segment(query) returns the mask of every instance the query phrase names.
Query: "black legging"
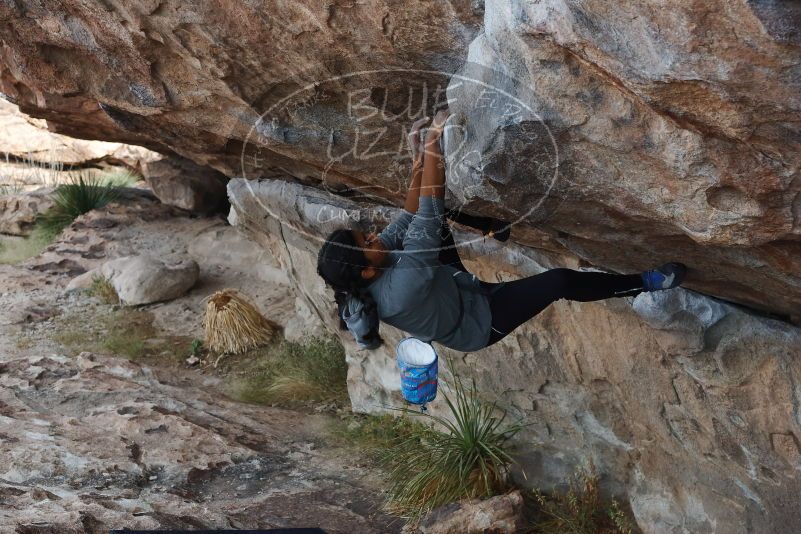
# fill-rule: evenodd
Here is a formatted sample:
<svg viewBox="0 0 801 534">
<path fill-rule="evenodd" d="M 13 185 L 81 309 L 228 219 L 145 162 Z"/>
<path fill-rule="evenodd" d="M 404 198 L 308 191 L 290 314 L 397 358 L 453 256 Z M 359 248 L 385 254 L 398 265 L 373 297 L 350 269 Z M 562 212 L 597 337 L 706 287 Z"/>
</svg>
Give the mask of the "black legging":
<svg viewBox="0 0 801 534">
<path fill-rule="evenodd" d="M 601 300 L 615 297 L 632 296 L 639 294 L 643 288 L 643 282 L 640 274 L 624 275 L 557 268 L 546 271 L 540 274 L 504 283 L 480 282 L 489 297 L 492 319 L 491 323 L 492 329 L 488 345 L 492 345 L 535 316 L 552 303 L 561 299 L 584 302 Z M 440 264 L 451 266 L 468 273 L 460 258 L 447 220 L 443 218 L 442 233 L 442 248 L 439 255 Z"/>
<path fill-rule="evenodd" d="M 492 318 L 492 328 L 488 346 L 500 340 L 519 326 L 535 316 L 552 303 L 561 299 L 584 302 L 601 300 L 614 297 L 633 296 L 639 294 L 643 288 L 641 274 L 623 275 L 598 272 L 578 271 L 565 268 L 559 268 L 546 271 L 540 274 L 513 281 L 497 284 L 482 282 L 482 286 L 488 291 Z"/>
</svg>

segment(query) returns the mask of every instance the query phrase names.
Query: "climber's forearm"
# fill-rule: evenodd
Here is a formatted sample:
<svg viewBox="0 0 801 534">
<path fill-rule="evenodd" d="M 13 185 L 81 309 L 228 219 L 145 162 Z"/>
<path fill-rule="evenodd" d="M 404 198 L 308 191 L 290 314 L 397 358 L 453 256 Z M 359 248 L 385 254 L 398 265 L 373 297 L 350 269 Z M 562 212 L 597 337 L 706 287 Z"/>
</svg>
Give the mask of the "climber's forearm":
<svg viewBox="0 0 801 534">
<path fill-rule="evenodd" d="M 405 201 L 404 208 L 407 212 L 416 213 L 418 209 L 419 205 L 420 189 L 423 171 L 423 155 L 421 152 L 414 161 L 412 169 L 412 175 L 409 187 Z"/>
<path fill-rule="evenodd" d="M 425 155 L 423 169 L 420 195 L 438 198 L 444 198 L 445 190 L 445 169 L 439 143 L 440 134 L 427 136 L 425 144 Z"/>
</svg>

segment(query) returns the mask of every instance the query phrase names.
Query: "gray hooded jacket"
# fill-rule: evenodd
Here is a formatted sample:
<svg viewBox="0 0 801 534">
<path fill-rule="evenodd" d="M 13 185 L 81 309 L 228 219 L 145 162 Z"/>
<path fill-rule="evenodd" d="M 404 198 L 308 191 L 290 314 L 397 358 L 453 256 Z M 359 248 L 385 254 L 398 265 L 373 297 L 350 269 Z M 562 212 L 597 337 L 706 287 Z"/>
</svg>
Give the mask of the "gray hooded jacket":
<svg viewBox="0 0 801 534">
<path fill-rule="evenodd" d="M 405 211 L 378 236 L 390 252 L 387 269 L 368 288 L 376 302 L 380 319 L 426 342 L 436 341 L 447 347 L 464 352 L 476 351 L 488 345 L 491 327 L 491 315 L 488 299 L 475 276 L 439 262 L 442 221 L 445 211 L 442 199 L 425 196 L 420 198 L 418 212 L 414 215 Z"/>
</svg>

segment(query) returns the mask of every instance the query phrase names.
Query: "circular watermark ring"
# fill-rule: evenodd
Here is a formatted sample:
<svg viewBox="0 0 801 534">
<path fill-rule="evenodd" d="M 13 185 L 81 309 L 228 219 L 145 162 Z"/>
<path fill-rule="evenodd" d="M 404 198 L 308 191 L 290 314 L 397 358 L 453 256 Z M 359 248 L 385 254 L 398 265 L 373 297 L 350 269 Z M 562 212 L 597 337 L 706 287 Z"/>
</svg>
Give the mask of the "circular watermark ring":
<svg viewBox="0 0 801 534">
<path fill-rule="evenodd" d="M 379 75 L 415 75 L 438 76 L 449 81 L 447 93 L 456 84 L 473 84 L 478 88 L 491 91 L 518 107 L 519 112 L 525 111 L 541 125 L 553 150 L 553 172 L 538 200 L 519 216 L 504 227 L 495 230 L 496 233 L 503 232 L 530 217 L 541 208 L 558 182 L 559 174 L 559 152 L 555 137 L 538 112 L 525 100 L 502 88 L 475 77 L 468 76 L 459 72 L 454 73 L 432 69 L 415 69 L 396 67 L 378 69 L 363 70 L 342 74 L 311 82 L 295 90 L 274 103 L 260 115 L 251 127 L 243 143 L 240 160 L 243 177 L 248 185 L 248 189 L 261 208 L 276 219 L 281 220 L 280 216 L 271 210 L 252 189 L 251 181 L 248 180 L 246 159 L 248 145 L 254 137 L 262 135 L 261 131 L 268 122 L 273 124 L 272 116 L 303 93 L 315 91 L 326 84 L 354 78 Z M 466 152 L 457 163 L 480 175 L 479 179 L 482 183 L 487 178 L 483 174 L 483 156 L 480 150 L 473 149 Z M 477 67 L 493 76 L 501 76 L 513 82 L 503 85 L 525 92 L 527 86 L 500 72 L 483 66 L 466 63 L 460 71 L 464 72 L 468 66 Z M 429 252 L 467 246 L 484 241 L 485 235 L 455 244 L 426 249 L 415 249 L 415 252 Z M 504 128 L 525 122 L 521 116 L 499 116 L 496 128 Z M 330 158 L 321 171 L 321 183 L 326 183 L 329 173 L 343 158 Z M 297 228 L 304 236 L 322 243 L 326 239 L 320 235 Z M 381 184 L 368 184 L 364 188 L 390 190 Z M 443 160 L 456 160 L 454 155 L 442 154 Z M 385 198 L 368 192 L 367 197 Z M 455 102 L 449 97 L 447 101 L 449 108 Z M 340 243 L 341 247 L 361 249 Z M 422 115 L 406 118 L 410 122 Z M 482 188 L 482 184 L 474 185 L 473 190 Z M 453 175 L 448 175 L 446 182 L 446 187 Z M 258 147 L 269 143 L 254 143 Z M 468 158 L 475 158 L 475 162 L 471 162 Z M 395 253 L 405 253 L 402 249 Z M 363 188 L 352 188 L 357 191 Z M 490 186 L 484 186 L 485 191 Z"/>
</svg>

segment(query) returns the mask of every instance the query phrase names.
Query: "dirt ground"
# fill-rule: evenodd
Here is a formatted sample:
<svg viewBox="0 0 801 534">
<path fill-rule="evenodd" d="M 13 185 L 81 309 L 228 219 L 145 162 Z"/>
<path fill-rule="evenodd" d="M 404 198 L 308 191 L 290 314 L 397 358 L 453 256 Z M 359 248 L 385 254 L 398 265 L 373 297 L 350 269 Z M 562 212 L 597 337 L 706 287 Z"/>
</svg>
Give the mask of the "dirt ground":
<svg viewBox="0 0 801 534">
<path fill-rule="evenodd" d="M 225 372 L 189 366 L 184 362 L 192 339 L 201 338 L 202 299 L 223 286 L 241 289 L 291 338 L 316 331 L 301 303 L 295 298 L 279 265 L 225 223 L 222 217 L 194 218 L 166 206 L 143 194 L 80 218 L 45 252 L 19 265 L 0 265 L 0 515 L 0 533 L 104 533 L 110 528 L 263 528 L 318 526 L 332 533 L 398 532 L 403 523 L 381 513 L 380 475 L 358 450 L 338 447 L 329 436 L 338 414 L 237 403 L 224 395 Z M 115 257 L 146 252 L 161 256 L 190 254 L 201 266 L 200 282 L 183 298 L 130 310 L 103 303 L 81 291 L 65 292 L 69 280 Z M 126 358 L 124 338 L 119 342 L 120 354 L 108 348 L 133 327 L 147 333 L 144 357 Z M 124 323 L 122 334 L 113 330 Z"/>
</svg>

